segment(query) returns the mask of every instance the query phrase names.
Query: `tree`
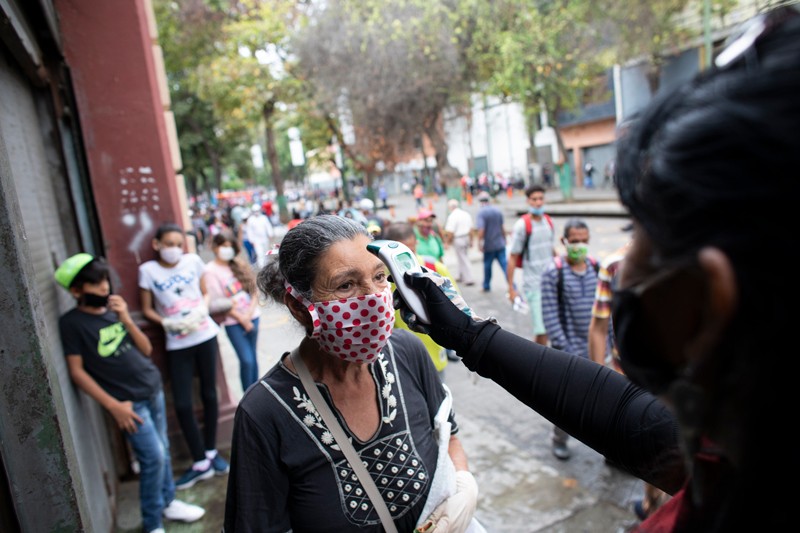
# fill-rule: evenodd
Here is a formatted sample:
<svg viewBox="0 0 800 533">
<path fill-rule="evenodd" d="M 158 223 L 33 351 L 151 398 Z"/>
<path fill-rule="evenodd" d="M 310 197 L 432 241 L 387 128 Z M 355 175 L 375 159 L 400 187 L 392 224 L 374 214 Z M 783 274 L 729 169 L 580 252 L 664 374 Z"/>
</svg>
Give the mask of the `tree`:
<svg viewBox="0 0 800 533">
<path fill-rule="evenodd" d="M 222 190 L 222 178 L 225 166 L 240 159 L 238 156 L 249 134 L 245 128 L 232 124 L 227 124 L 215 111 L 213 103 L 201 97 L 198 91 L 195 73 L 204 59 L 216 54 L 215 43 L 219 41 L 225 14 L 221 8 L 201 0 L 189 0 L 180 3 L 164 0 L 154 0 L 154 11 L 158 22 L 159 42 L 162 48 L 171 100 L 171 108 L 174 115 L 183 164 L 182 170 L 189 192 L 195 196 L 203 192 L 208 192 L 213 188 Z"/>
<path fill-rule="evenodd" d="M 537 115 L 546 110 L 555 131 L 561 158 L 556 164 L 563 167 L 566 163 L 566 152 L 556 121 L 559 112 L 574 109 L 580 102 L 581 95 L 595 83 L 599 75 L 612 64 L 612 55 L 603 52 L 604 36 L 597 21 L 599 14 L 593 2 L 586 0 L 568 0 L 557 2 L 545 2 L 537 0 L 502 0 L 482 6 L 483 12 L 471 55 L 483 82 L 481 86 L 486 94 L 498 96 L 503 100 L 520 102 L 523 106 L 530 125 L 535 124 Z"/>
<path fill-rule="evenodd" d="M 254 132 L 259 124 L 263 125 L 267 156 L 276 192 L 280 218 L 284 223 L 289 219 L 275 130 L 280 110 L 297 92 L 297 80 L 284 74 L 288 55 L 285 47 L 289 33 L 297 15 L 294 2 L 277 0 L 273 1 L 239 0 L 231 9 L 222 25 L 221 31 L 222 39 L 215 43 L 215 53 L 195 71 L 199 95 L 213 103 L 216 114 L 226 117 L 226 124 L 249 129 Z"/>
<path fill-rule="evenodd" d="M 343 0 L 326 3 L 311 15 L 308 26 L 294 40 L 299 59 L 298 74 L 312 85 L 313 93 L 336 136 L 346 141 L 344 148 L 355 168 L 364 173 L 369 189 L 380 167 L 389 169 L 406 154 L 414 150 L 414 139 L 424 132 L 436 150 L 437 168 L 443 177 L 459 175 L 447 162 L 447 146 L 442 131 L 441 117 L 445 108 L 455 100 L 466 98 L 469 87 L 468 77 L 462 61 L 463 45 L 460 39 L 463 6 L 471 2 L 460 1 L 430 2 L 419 0 L 362 1 Z"/>
<path fill-rule="evenodd" d="M 630 2 L 625 0 L 601 0 L 608 20 L 617 36 L 617 58 L 619 62 L 640 58 L 646 58 L 646 76 L 651 94 L 655 94 L 659 87 L 662 68 L 668 55 L 680 49 L 681 45 L 691 36 L 699 33 L 699 28 L 692 30 L 679 24 L 679 17 L 691 0 L 652 0 L 637 2 L 632 6 Z"/>
</svg>

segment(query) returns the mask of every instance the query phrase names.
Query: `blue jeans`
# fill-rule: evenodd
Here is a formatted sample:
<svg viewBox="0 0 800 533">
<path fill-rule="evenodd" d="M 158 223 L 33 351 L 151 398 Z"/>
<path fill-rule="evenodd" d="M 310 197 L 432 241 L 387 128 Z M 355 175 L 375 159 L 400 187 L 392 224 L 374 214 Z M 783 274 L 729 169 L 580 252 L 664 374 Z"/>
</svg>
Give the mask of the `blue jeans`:
<svg viewBox="0 0 800 533">
<path fill-rule="evenodd" d="M 506 249 L 502 247 L 502 249 L 490 252 L 484 251 L 483 259 L 484 269 L 483 289 L 486 291 L 490 291 L 490 285 L 492 274 L 492 266 L 494 261 L 497 260 L 502 268 L 503 275 L 505 276 L 507 269 Z"/>
<path fill-rule="evenodd" d="M 257 347 L 258 327 L 259 319 L 252 320 L 253 326 L 250 332 L 246 332 L 241 324 L 237 324 L 225 326 L 227 335 L 237 355 L 240 365 L 240 375 L 243 391 L 258 380 Z"/>
<path fill-rule="evenodd" d="M 165 400 L 163 390 L 160 390 L 149 399 L 133 403 L 133 409 L 143 420 L 143 424 L 138 424 L 138 431 L 132 434 L 125 432 L 140 465 L 140 504 L 144 531 L 151 531 L 162 526 L 162 511 L 174 498 L 175 492 L 167 431 Z"/>
</svg>

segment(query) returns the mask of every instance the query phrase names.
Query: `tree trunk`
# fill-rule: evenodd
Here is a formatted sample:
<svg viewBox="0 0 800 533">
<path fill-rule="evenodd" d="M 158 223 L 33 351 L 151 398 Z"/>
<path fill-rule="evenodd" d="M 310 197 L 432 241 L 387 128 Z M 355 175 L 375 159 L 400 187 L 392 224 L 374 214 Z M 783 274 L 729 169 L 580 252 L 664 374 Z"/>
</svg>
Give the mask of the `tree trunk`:
<svg viewBox="0 0 800 533">
<path fill-rule="evenodd" d="M 271 100 L 264 104 L 262 113 L 265 123 L 265 128 L 266 148 L 272 174 L 273 183 L 276 189 L 278 209 L 280 221 L 285 224 L 289 221 L 289 215 L 284 190 L 284 183 L 279 164 L 278 153 L 275 144 L 275 138 L 273 128 L 273 119 L 275 107 L 275 102 Z"/>
<path fill-rule="evenodd" d="M 650 95 L 654 97 L 660 86 L 661 64 L 661 59 L 655 57 L 651 57 L 646 70 L 645 74 L 650 91 Z"/>
<path fill-rule="evenodd" d="M 212 167 L 214 175 L 214 182 L 218 193 L 222 191 L 222 170 L 221 166 L 220 159 L 215 152 L 209 150 L 209 157 Z"/>
<path fill-rule="evenodd" d="M 435 153 L 436 163 L 436 168 L 439 172 L 440 178 L 448 191 L 452 190 L 456 190 L 460 191 L 460 172 L 448 162 L 448 146 L 442 129 L 440 126 L 440 118 L 441 114 L 437 112 L 436 116 L 431 117 L 423 123 L 423 130 L 430 140 Z M 423 145 L 423 157 L 425 157 L 424 150 L 424 142 Z"/>
</svg>

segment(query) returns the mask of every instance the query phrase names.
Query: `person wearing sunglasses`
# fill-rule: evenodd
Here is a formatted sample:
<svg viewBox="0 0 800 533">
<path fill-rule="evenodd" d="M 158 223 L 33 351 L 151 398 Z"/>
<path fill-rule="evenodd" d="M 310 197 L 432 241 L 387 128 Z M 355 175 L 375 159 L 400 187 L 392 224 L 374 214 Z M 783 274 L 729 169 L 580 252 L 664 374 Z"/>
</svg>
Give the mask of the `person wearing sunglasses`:
<svg viewBox="0 0 800 533">
<path fill-rule="evenodd" d="M 495 381 L 521 401 L 628 472 L 674 496 L 637 526 L 637 531 L 784 531 L 794 527 L 793 491 L 776 488 L 800 474 L 800 460 L 792 445 L 782 446 L 786 429 L 796 417 L 798 363 L 795 333 L 798 286 L 784 274 L 782 260 L 791 246 L 799 181 L 793 172 L 800 164 L 800 17 L 795 5 L 760 16 L 718 56 L 715 66 L 689 83 L 655 100 L 620 139 L 615 183 L 634 223 L 632 242 L 621 267 L 618 289 L 613 296 L 612 318 L 624 375 L 597 363 L 537 344 L 502 329 L 491 321 L 477 321 L 460 312 L 431 281 L 432 273 L 405 278 L 424 296 L 431 321 L 428 332 L 437 343 L 456 350 L 467 368 Z"/>
</svg>

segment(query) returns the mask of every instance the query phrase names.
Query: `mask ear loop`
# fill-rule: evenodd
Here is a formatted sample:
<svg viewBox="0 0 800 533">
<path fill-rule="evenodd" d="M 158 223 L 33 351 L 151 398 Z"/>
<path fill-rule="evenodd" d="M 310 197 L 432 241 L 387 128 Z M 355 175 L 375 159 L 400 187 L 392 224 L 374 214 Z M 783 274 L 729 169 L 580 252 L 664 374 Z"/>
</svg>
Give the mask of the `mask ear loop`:
<svg viewBox="0 0 800 533">
<path fill-rule="evenodd" d="M 284 279 L 284 284 L 287 291 L 291 296 L 303 304 L 304 304 L 311 317 L 313 326 L 313 330 L 309 337 L 313 339 L 318 338 L 321 332 L 321 322 L 314 303 L 313 303 L 306 298 L 287 281 Z"/>
</svg>

